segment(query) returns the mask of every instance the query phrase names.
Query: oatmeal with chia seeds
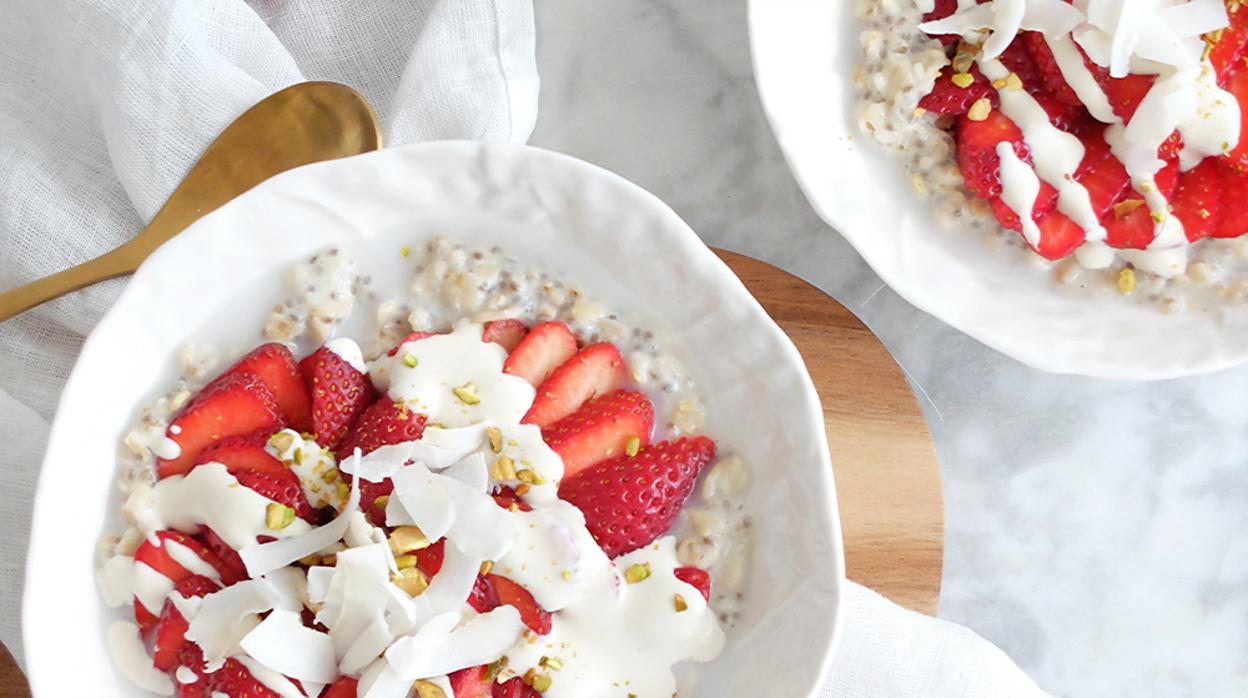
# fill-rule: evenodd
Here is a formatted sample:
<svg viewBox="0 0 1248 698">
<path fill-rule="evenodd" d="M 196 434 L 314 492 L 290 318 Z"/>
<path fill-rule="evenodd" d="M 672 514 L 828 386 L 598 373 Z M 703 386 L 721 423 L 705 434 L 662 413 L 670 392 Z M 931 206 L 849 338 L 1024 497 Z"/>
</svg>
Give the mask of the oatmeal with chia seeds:
<svg viewBox="0 0 1248 698">
<path fill-rule="evenodd" d="M 743 503 L 751 482 L 748 465 L 726 445 L 702 434 L 706 405 L 664 333 L 638 326 L 565 280 L 521 264 L 498 248 L 477 249 L 439 237 L 422 247 L 397 249 L 394 262 L 411 269 L 403 294 L 382 300 L 346 250 L 330 248 L 293 267 L 287 278 L 289 297 L 274 307 L 262 329 L 268 342 L 223 366 L 219 348 L 189 343 L 181 353 L 182 375 L 167 394 L 147 407 L 124 443 L 132 455 L 121 476 L 127 528 L 102 540 L 97 580 L 104 602 L 133 616 L 113 623 L 107 642 L 120 670 L 142 688 L 168 695 L 178 686 L 212 695 L 318 695 L 322 687 L 360 695 L 405 698 L 411 689 L 444 696 L 534 691 L 550 698 L 596 695 L 624 684 L 639 698 L 677 695 L 676 670 L 715 659 L 739 613 L 749 561 L 751 522 Z"/>
<path fill-rule="evenodd" d="M 1112 11 L 1118 0 L 1087 0 L 1070 4 L 1036 0 L 857 0 L 863 58 L 853 78 L 859 89 L 859 127 L 899 159 L 917 194 L 930 200 L 938 223 L 946 229 L 980 235 L 991 245 L 1005 239 L 1002 254 L 1027 255 L 1068 292 L 1106 294 L 1171 310 L 1205 310 L 1248 299 L 1248 203 L 1248 138 L 1241 139 L 1248 96 L 1248 71 L 1241 59 L 1248 48 L 1248 15 L 1237 0 L 1220 3 L 1144 0 L 1126 14 Z M 1171 19 L 1161 23 L 1148 21 L 1150 14 Z"/>
</svg>

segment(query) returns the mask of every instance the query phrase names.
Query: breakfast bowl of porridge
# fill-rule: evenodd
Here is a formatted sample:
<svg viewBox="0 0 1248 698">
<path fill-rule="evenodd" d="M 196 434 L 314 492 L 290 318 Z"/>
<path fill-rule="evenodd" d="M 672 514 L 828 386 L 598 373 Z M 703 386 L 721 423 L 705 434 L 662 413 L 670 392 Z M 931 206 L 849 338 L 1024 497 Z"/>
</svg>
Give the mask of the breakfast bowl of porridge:
<svg viewBox="0 0 1248 698">
<path fill-rule="evenodd" d="M 778 141 L 807 197 L 825 220 L 847 238 L 886 282 L 913 304 L 1005 354 L 1043 370 L 1127 379 L 1158 379 L 1207 372 L 1242 363 L 1248 354 L 1248 220 L 1242 216 L 1248 179 L 1248 142 L 1240 137 L 1248 118 L 1248 15 L 1235 0 L 1078 1 L 1018 0 L 856 0 L 849 2 L 757 0 L 750 7 L 751 35 L 760 93 Z"/>
<path fill-rule="evenodd" d="M 94 696 L 453 698 L 618 695 L 623 696 L 812 695 L 836 643 L 844 574 L 839 527 L 818 397 L 795 349 L 737 280 L 670 209 L 630 183 L 574 159 L 526 147 L 439 143 L 394 149 L 281 174 L 206 218 L 153 255 L 89 339 L 62 396 L 37 494 L 24 609 L 28 673 L 35 696 L 71 695 L 89 685 Z"/>
</svg>

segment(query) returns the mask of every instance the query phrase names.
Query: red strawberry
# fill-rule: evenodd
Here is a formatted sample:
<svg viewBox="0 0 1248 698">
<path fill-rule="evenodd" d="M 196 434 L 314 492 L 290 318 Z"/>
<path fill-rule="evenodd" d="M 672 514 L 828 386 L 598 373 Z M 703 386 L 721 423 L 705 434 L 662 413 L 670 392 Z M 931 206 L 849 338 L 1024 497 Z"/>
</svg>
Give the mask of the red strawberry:
<svg viewBox="0 0 1248 698">
<path fill-rule="evenodd" d="M 209 528 L 205 526 L 201 526 L 200 536 L 209 550 L 221 561 L 222 565 L 221 575 L 223 583 L 228 586 L 236 582 L 248 578 L 245 566 L 238 553 Z"/>
<path fill-rule="evenodd" d="M 1093 74 L 1097 77 L 1115 113 L 1125 122 L 1129 122 L 1142 101 L 1151 89 L 1155 81 L 1155 76 L 1136 74 L 1130 74 L 1123 78 L 1116 78 L 1108 77 L 1108 73 L 1102 69 L 1099 71 L 1093 70 Z"/>
<path fill-rule="evenodd" d="M 385 510 L 388 500 L 380 499 L 393 493 L 393 483 L 390 478 L 386 478 L 379 482 L 365 480 L 360 483 L 360 505 L 369 521 L 377 526 L 385 526 Z M 344 480 L 350 482 L 352 476 L 342 473 Z"/>
<path fill-rule="evenodd" d="M 276 401 L 271 391 L 256 375 L 245 372 L 238 372 L 218 379 L 194 398 L 171 424 L 167 436 L 180 446 L 180 454 L 175 458 L 158 460 L 157 473 L 160 478 L 187 473 L 205 449 L 228 437 L 264 430 L 276 431 L 282 426 Z"/>
<path fill-rule="evenodd" d="M 244 470 L 234 475 L 240 484 L 269 499 L 289 507 L 294 510 L 297 516 L 311 523 L 317 523 L 316 513 L 309 503 L 297 477 L 291 471 L 287 471 L 287 476 L 281 477 L 266 473 Z"/>
<path fill-rule="evenodd" d="M 974 103 L 983 98 L 989 99 L 995 108 L 999 103 L 998 93 L 975 65 L 969 73 L 974 81 L 963 88 L 954 82 L 954 69 L 950 66 L 945 66 L 936 80 L 933 90 L 921 99 L 918 106 L 936 114 L 961 116 L 966 114 Z"/>
<path fill-rule="evenodd" d="M 577 341 L 566 325 L 560 322 L 545 322 L 534 326 L 508 357 L 503 368 L 504 372 L 522 377 L 534 386 L 538 386 L 555 369 L 577 353 Z"/>
<path fill-rule="evenodd" d="M 1101 133 L 1095 133 L 1083 139 L 1086 150 L 1084 161 L 1076 175 L 1076 180 L 1087 189 L 1094 210 L 1099 220 L 1103 220 L 1113 206 L 1130 186 L 1130 177 L 1119 159 L 1113 156 Z"/>
<path fill-rule="evenodd" d="M 1081 136 L 1099 125 L 1091 116 L 1083 106 L 1073 106 L 1041 93 L 1033 96 L 1046 112 L 1051 123 L 1060 129 L 1077 136 Z"/>
<path fill-rule="evenodd" d="M 503 683 L 495 683 L 492 690 L 492 698 L 540 698 L 541 694 L 529 685 L 524 683 L 522 677 L 514 677 Z"/>
<path fill-rule="evenodd" d="M 196 465 L 212 462 L 222 463 L 232 475 L 244 470 L 269 473 L 278 476 L 289 473 L 289 468 L 283 463 L 264 449 L 271 434 L 268 430 L 261 430 L 251 434 L 241 435 L 221 439 L 213 446 L 203 451 L 195 460 Z"/>
<path fill-rule="evenodd" d="M 444 558 L 445 539 L 440 539 L 428 547 L 415 551 L 407 551 L 416 557 L 416 568 L 429 578 L 435 576 L 441 569 Z M 485 579 L 484 575 L 479 575 L 466 602 L 479 613 L 484 613 L 496 608 L 499 604 L 492 588 Z"/>
<path fill-rule="evenodd" d="M 1209 57 L 1221 84 L 1232 71 L 1241 67 L 1240 60 L 1248 47 L 1248 14 L 1239 2 L 1227 1 L 1227 8 L 1230 21 L 1229 26 L 1214 34 Z M 1206 41 L 1211 40 L 1211 35 L 1206 35 Z"/>
<path fill-rule="evenodd" d="M 462 669 L 451 673 L 448 677 L 452 690 L 452 696 L 447 698 L 491 698 L 492 684 L 488 677 L 488 668 L 484 665 Z"/>
<path fill-rule="evenodd" d="M 1233 166 L 1242 171 L 1248 171 L 1248 68 L 1241 68 L 1232 73 L 1225 88 L 1235 97 L 1241 108 L 1241 128 L 1238 142 L 1235 148 L 1220 157 L 1227 164 Z M 1244 14 L 1248 15 L 1248 10 L 1241 10 Z"/>
<path fill-rule="evenodd" d="M 590 401 L 578 411 L 543 430 L 543 439 L 563 459 L 565 479 L 592 465 L 624 453 L 630 440 L 635 438 L 639 447 L 648 444 L 653 423 L 653 407 L 648 399 L 640 393 L 628 391 L 618 391 Z"/>
<path fill-rule="evenodd" d="M 1027 163 L 1031 163 L 1030 150 L 1024 141 L 1022 132 L 1012 121 L 998 110 L 994 110 L 982 121 L 973 121 L 964 117 L 958 119 L 957 142 L 957 162 L 968 188 L 981 198 L 990 199 L 1000 196 L 1002 189 L 1000 177 L 1000 159 L 997 153 L 997 145 L 1006 141 L 1011 144 L 1019 158 Z"/>
<path fill-rule="evenodd" d="M 1067 82 L 1057 62 L 1042 33 L 1038 32 L 1024 32 L 1022 36 L 1023 41 L 1033 60 L 1038 74 L 1043 84 L 1044 90 L 1055 99 L 1067 105 L 1082 107 L 1082 103 L 1073 89 Z"/>
<path fill-rule="evenodd" d="M 270 689 L 256 679 L 244 665 L 235 658 L 231 657 L 226 659 L 223 667 L 211 676 L 212 689 L 226 694 L 232 698 L 280 698 L 278 693 Z"/>
<path fill-rule="evenodd" d="M 160 544 L 154 544 L 149 540 L 145 540 L 136 551 L 134 557 L 136 563 L 141 562 L 176 583 L 180 582 L 195 575 L 175 561 L 166 548 L 166 543 L 171 541 L 184 546 L 217 571 L 224 582 L 227 578 L 235 581 L 227 566 L 202 542 L 178 531 L 166 530 L 155 533 Z"/>
<path fill-rule="evenodd" d="M 507 486 L 501 486 L 493 496 L 494 499 L 499 506 L 506 509 L 511 508 L 513 504 L 521 511 L 532 511 L 531 507 L 525 502 L 520 497 L 513 489 Z"/>
<path fill-rule="evenodd" d="M 483 327 L 483 341 L 497 343 L 510 353 L 515 349 L 528 333 L 528 330 L 520 320 L 510 319 L 487 322 Z"/>
<path fill-rule="evenodd" d="M 711 580 L 708 572 L 702 568 L 691 566 L 676 568 L 673 575 L 680 580 L 695 587 L 699 591 L 706 601 L 710 601 L 710 590 Z"/>
<path fill-rule="evenodd" d="M 553 372 L 538 387 L 534 402 L 522 420 L 523 423 L 535 424 L 544 428 L 573 413 L 591 399 L 613 392 L 621 386 L 626 376 L 625 362 L 616 348 L 608 343 L 599 343 L 583 349 Z"/>
<path fill-rule="evenodd" d="M 1047 259 L 1054 260 L 1060 259 L 1070 254 L 1084 242 L 1086 236 L 1084 231 L 1072 220 L 1059 211 L 1054 210 L 1037 221 L 1040 232 L 1039 243 L 1033 248 L 1038 254 Z"/>
<path fill-rule="evenodd" d="M 357 694 L 357 679 L 343 676 L 338 678 L 334 683 L 329 686 L 326 692 L 321 695 L 321 698 L 356 698 Z"/>
<path fill-rule="evenodd" d="M 494 574 L 484 575 L 486 581 L 492 589 L 498 605 L 510 605 L 518 611 L 523 622 L 531 630 L 539 635 L 545 635 L 550 632 L 552 623 L 552 615 L 540 606 L 529 591 L 509 578 Z"/>
<path fill-rule="evenodd" d="M 355 448 L 359 448 L 363 454 L 367 454 L 381 447 L 420 439 L 425 427 L 426 418 L 409 410 L 403 403 L 383 395 L 361 413 L 351 430 L 336 451 L 340 461 L 351 456 Z"/>
<path fill-rule="evenodd" d="M 634 457 L 622 456 L 599 464 L 563 481 L 559 489 L 559 497 L 578 507 L 585 516 L 587 527 L 606 554 L 614 558 L 648 544 L 669 529 L 692 490 L 700 472 L 714 457 L 717 445 L 708 437 L 697 437 L 657 443 L 642 449 Z"/>
<path fill-rule="evenodd" d="M 403 344 L 418 341 L 425 338 L 436 336 L 437 333 L 427 332 L 411 332 L 409 334 L 387 353 L 387 355 L 392 357 L 396 355 Z"/>
<path fill-rule="evenodd" d="M 139 627 L 141 636 L 146 636 L 157 624 L 159 617 L 153 614 L 136 598 L 133 602 L 133 610 L 136 623 Z"/>
<path fill-rule="evenodd" d="M 1142 196 L 1133 190 L 1128 190 L 1103 223 L 1107 231 L 1107 243 L 1112 247 L 1123 249 L 1144 249 L 1155 237 L 1156 223 Z M 1171 198 L 1177 185 L 1178 171 L 1178 162 L 1171 162 L 1161 169 L 1155 177 L 1156 188 L 1167 199 Z"/>
<path fill-rule="evenodd" d="M 286 346 L 276 343 L 267 343 L 258 347 L 246 355 L 213 382 L 235 373 L 244 372 L 255 374 L 268 387 L 274 396 L 285 422 L 298 431 L 309 431 L 312 427 L 309 391 L 290 351 Z"/>
<path fill-rule="evenodd" d="M 175 606 L 171 600 L 166 600 L 156 628 L 153 650 L 153 663 L 159 670 L 169 672 L 179 666 L 183 651 L 188 642 L 184 636 L 189 624 Z M 197 596 L 201 597 L 219 590 L 218 585 L 210 579 L 196 575 L 185 579 L 175 585 L 175 591 L 185 597 Z"/>
<path fill-rule="evenodd" d="M 1221 199 L 1228 203 L 1221 207 L 1221 212 L 1217 227 L 1213 233 L 1213 237 L 1224 238 L 1233 238 L 1248 233 L 1248 206 L 1242 205 L 1233 205 L 1235 201 L 1243 202 L 1248 201 L 1248 176 L 1224 167 L 1221 178 Z M 1248 12 L 1242 8 L 1239 12 Z"/>
<path fill-rule="evenodd" d="M 928 22 L 946 18 L 950 16 L 956 12 L 958 8 L 958 0 L 937 0 L 933 10 L 923 15 L 922 22 Z M 953 34 L 948 35 L 939 35 L 934 37 L 947 46 L 956 43 L 961 40 L 960 36 Z"/>
<path fill-rule="evenodd" d="M 313 429 L 317 442 L 330 449 L 336 449 L 357 417 L 374 399 L 375 391 L 367 374 L 357 370 L 337 354 L 324 346 L 300 362 L 299 366 L 311 388 Z"/>
<path fill-rule="evenodd" d="M 1214 158 L 1204 159 L 1197 167 L 1180 175 L 1176 191 L 1170 202 L 1172 212 L 1183 224 L 1186 236 L 1192 242 L 1214 235 L 1217 230 L 1222 207 L 1219 189 L 1222 184 L 1221 169 Z"/>
<path fill-rule="evenodd" d="M 1055 208 L 1058 197 L 1057 191 L 1045 182 L 1041 182 L 1041 186 L 1036 199 L 1033 203 L 1032 219 L 1038 221 Z M 990 207 L 1001 226 L 1010 230 L 1021 231 L 1022 227 L 1019 216 L 1005 202 L 998 198 L 989 199 Z"/>
</svg>

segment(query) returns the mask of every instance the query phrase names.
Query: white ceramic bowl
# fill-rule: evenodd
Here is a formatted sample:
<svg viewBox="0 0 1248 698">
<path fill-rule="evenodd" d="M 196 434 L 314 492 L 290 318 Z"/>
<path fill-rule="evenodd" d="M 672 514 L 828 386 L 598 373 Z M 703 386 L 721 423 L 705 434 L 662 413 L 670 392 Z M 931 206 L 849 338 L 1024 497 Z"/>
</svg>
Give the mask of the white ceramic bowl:
<svg viewBox="0 0 1248 698">
<path fill-rule="evenodd" d="M 747 504 L 753 517 L 755 542 L 743 614 L 721 657 L 702 672 L 695 696 L 814 695 L 838 637 L 844 559 L 820 403 L 796 349 L 734 275 L 664 203 L 615 175 L 568 157 L 526 147 L 432 142 L 301 168 L 267 182 L 199 222 L 153 255 L 91 335 L 64 390 L 50 440 L 35 504 L 24 610 L 27 668 L 35 698 L 77 696 L 85 685 L 93 696 L 139 695 L 113 668 L 104 647 L 105 627 L 122 613 L 104 607 L 93 584 L 94 548 L 101 533 L 118 530 L 120 497 L 114 484 L 116 453 L 139 405 L 164 391 L 174 377 L 176 349 L 188 338 L 240 351 L 257 342 L 266 311 L 283 297 L 280 281 L 292 262 L 334 243 L 349 251 L 384 291 L 387 273 L 398 283 L 399 248 L 443 233 L 477 244 L 500 244 L 520 260 L 578 282 L 590 293 L 643 323 L 671 329 L 680 346 L 676 347 L 708 401 L 706 432 L 742 454 L 753 467 L 754 482 Z"/>
<path fill-rule="evenodd" d="M 1219 311 L 1164 314 L 1158 310 L 1058 288 L 1049 271 L 1038 268 L 1033 256 L 1018 247 L 984 245 L 981 236 L 942 229 L 903 175 L 902 166 L 858 129 L 855 118 L 857 91 L 850 77 L 861 56 L 855 0 L 750 0 L 750 32 L 756 76 L 762 101 L 779 143 L 799 183 L 816 211 L 849 241 L 884 281 L 912 304 L 1015 359 L 1046 371 L 1138 380 L 1162 379 L 1218 370 L 1248 360 L 1248 306 L 1229 306 Z"/>
</svg>

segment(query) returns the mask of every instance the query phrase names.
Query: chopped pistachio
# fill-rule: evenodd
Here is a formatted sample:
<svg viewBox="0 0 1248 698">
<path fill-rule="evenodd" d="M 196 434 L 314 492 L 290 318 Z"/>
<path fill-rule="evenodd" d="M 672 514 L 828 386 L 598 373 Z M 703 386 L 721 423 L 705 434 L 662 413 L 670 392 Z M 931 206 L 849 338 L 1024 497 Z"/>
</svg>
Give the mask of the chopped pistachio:
<svg viewBox="0 0 1248 698">
<path fill-rule="evenodd" d="M 463 403 L 469 405 L 475 405 L 480 403 L 480 399 L 476 394 L 476 388 L 475 383 L 469 382 L 464 385 L 456 388 L 452 388 L 452 393 Z"/>
<path fill-rule="evenodd" d="M 418 364 L 418 359 L 414 354 L 410 353 L 405 353 L 403 356 L 403 362 L 406 367 L 411 368 L 415 368 Z"/>
<path fill-rule="evenodd" d="M 987 98 L 981 98 L 972 104 L 967 114 L 968 119 L 975 122 L 981 122 L 986 120 L 991 113 L 992 109 L 991 101 Z"/>
<path fill-rule="evenodd" d="M 374 499 L 373 504 L 376 508 L 383 510 L 388 506 L 389 499 L 389 495 L 383 495 Z"/>
<path fill-rule="evenodd" d="M 519 470 L 516 477 L 523 482 L 532 485 L 541 485 L 546 483 L 545 479 L 538 473 L 534 470 L 530 469 Z"/>
<path fill-rule="evenodd" d="M 630 566 L 625 572 L 625 578 L 628 584 L 636 584 L 642 582 L 651 575 L 651 571 L 649 563 L 640 563 Z"/>
<path fill-rule="evenodd" d="M 683 612 L 688 609 L 688 605 L 686 601 L 681 594 L 674 594 L 674 607 L 677 612 Z"/>
<path fill-rule="evenodd" d="M 418 560 L 417 556 L 408 554 L 402 554 L 395 557 L 396 566 L 401 570 L 415 568 Z"/>
<path fill-rule="evenodd" d="M 426 548 L 430 546 L 431 542 L 428 538 L 417 526 L 401 526 L 393 530 L 389 537 L 389 546 L 396 555 Z"/>
<path fill-rule="evenodd" d="M 331 555 L 326 555 L 321 558 L 320 564 L 326 566 L 336 566 L 336 554 L 329 554 Z"/>
<path fill-rule="evenodd" d="M 486 429 L 486 435 L 492 450 L 495 453 L 500 453 L 502 448 L 502 435 L 501 430 L 496 427 L 490 427 Z"/>
<path fill-rule="evenodd" d="M 1019 90 L 1023 89 L 1023 84 L 1020 77 L 1015 73 L 1011 72 L 1007 77 L 1005 81 L 1005 85 L 1008 89 L 1015 90 Z"/>
<path fill-rule="evenodd" d="M 413 687 L 417 698 L 448 698 L 444 690 L 437 685 L 429 681 L 421 679 L 414 682 Z"/>
<path fill-rule="evenodd" d="M 974 83 L 974 78 L 971 74 L 963 72 L 964 73 L 955 73 L 951 79 L 956 86 L 963 89 L 968 88 Z"/>
<path fill-rule="evenodd" d="M 298 560 L 299 563 L 309 567 L 319 565 L 321 562 L 321 558 L 316 555 L 309 555 L 309 556 L 302 558 Z"/>
<path fill-rule="evenodd" d="M 400 252 L 401 256 L 407 258 L 410 254 L 410 246 L 405 245 L 400 248 Z"/>
<path fill-rule="evenodd" d="M 573 577 L 572 571 L 564 570 L 561 575 L 565 581 L 572 581 Z"/>
<path fill-rule="evenodd" d="M 392 576 L 392 582 L 401 589 L 413 597 L 419 596 L 428 586 L 428 578 L 420 570 L 413 567 L 414 568 L 402 569 L 399 574 Z"/>
<path fill-rule="evenodd" d="M 285 528 L 294 522 L 295 516 L 295 512 L 293 508 L 276 502 L 273 502 L 267 505 L 266 510 L 265 522 L 267 527 L 272 530 L 280 530 Z"/>
<path fill-rule="evenodd" d="M 552 681 L 548 675 L 540 674 L 534 669 L 531 669 L 524 674 L 522 681 L 538 692 L 543 693 L 551 687 Z"/>
<path fill-rule="evenodd" d="M 508 665 L 508 658 L 504 656 L 493 662 L 488 664 L 486 668 L 485 679 L 486 683 L 493 683 L 496 678 Z"/>
<path fill-rule="evenodd" d="M 1118 275 L 1117 282 L 1117 286 L 1120 292 L 1124 294 L 1129 294 L 1134 291 L 1136 283 L 1135 275 L 1133 269 L 1128 267 L 1121 270 Z"/>
<path fill-rule="evenodd" d="M 505 455 L 500 455 L 491 466 L 489 472 L 491 479 L 498 480 L 510 480 L 517 479 L 517 474 L 514 462 L 511 458 Z"/>
<path fill-rule="evenodd" d="M 289 432 L 284 430 L 271 436 L 268 443 L 273 447 L 280 452 L 285 452 L 294 444 L 294 436 Z"/>
<path fill-rule="evenodd" d="M 1113 212 L 1116 219 L 1121 220 L 1125 218 L 1136 209 L 1145 204 L 1144 200 L 1136 198 L 1131 198 L 1118 203 L 1113 206 Z"/>
<path fill-rule="evenodd" d="M 516 494 L 522 496 L 528 493 L 530 489 L 530 485 L 526 483 L 520 483 L 515 489 Z"/>
<path fill-rule="evenodd" d="M 1166 219 L 1166 213 L 1158 211 L 1154 211 L 1149 214 L 1154 221 L 1154 222 L 1159 224 L 1164 222 Z"/>
<path fill-rule="evenodd" d="M 321 479 L 327 483 L 332 483 L 340 478 L 337 468 L 332 467 L 322 472 Z"/>
<path fill-rule="evenodd" d="M 492 561 L 486 560 L 481 563 L 480 570 L 480 575 L 488 575 L 492 571 L 493 563 Z"/>
<path fill-rule="evenodd" d="M 625 452 L 629 457 L 635 456 L 638 452 L 640 448 L 640 438 L 635 436 L 629 438 L 626 443 Z"/>
<path fill-rule="evenodd" d="M 562 662 L 557 658 L 544 656 L 539 659 L 539 665 L 549 669 L 557 671 L 562 669 Z"/>
</svg>

